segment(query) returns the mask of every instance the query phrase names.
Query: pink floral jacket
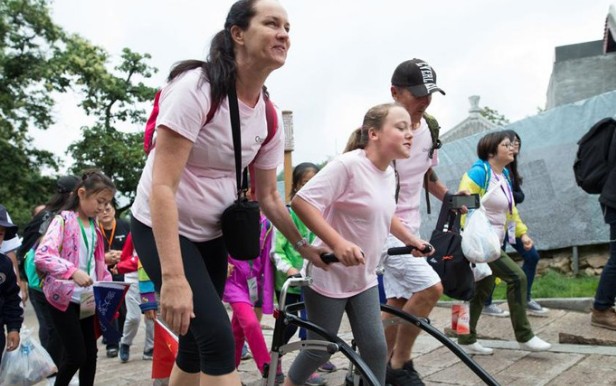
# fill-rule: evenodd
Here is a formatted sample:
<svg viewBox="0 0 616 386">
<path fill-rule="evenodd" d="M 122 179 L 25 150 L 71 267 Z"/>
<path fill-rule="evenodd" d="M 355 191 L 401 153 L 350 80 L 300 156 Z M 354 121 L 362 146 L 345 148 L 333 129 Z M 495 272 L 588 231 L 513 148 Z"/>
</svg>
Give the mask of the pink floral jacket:
<svg viewBox="0 0 616 386">
<path fill-rule="evenodd" d="M 71 280 L 71 276 L 79 268 L 79 256 L 81 236 L 77 213 L 73 211 L 63 211 L 55 216 L 42 239 L 36 251 L 34 260 L 37 270 L 43 274 L 42 288 L 48 302 L 59 310 L 64 311 L 68 308 L 76 284 Z M 112 281 L 111 275 L 107 269 L 104 258 L 104 244 L 103 237 L 99 229 L 95 227 L 97 236 L 96 247 L 94 253 L 96 280 L 101 281 Z"/>
</svg>

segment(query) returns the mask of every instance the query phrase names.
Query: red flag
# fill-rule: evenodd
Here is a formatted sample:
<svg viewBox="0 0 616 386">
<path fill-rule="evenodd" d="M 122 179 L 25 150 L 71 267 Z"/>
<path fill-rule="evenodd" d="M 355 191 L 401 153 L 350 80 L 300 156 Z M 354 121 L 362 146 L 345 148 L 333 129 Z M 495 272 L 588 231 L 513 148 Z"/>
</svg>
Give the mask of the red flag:
<svg viewBox="0 0 616 386">
<path fill-rule="evenodd" d="M 178 352 L 178 337 L 172 332 L 161 322 L 155 319 L 154 341 L 152 369 L 151 378 L 156 379 L 169 378 Z"/>
</svg>

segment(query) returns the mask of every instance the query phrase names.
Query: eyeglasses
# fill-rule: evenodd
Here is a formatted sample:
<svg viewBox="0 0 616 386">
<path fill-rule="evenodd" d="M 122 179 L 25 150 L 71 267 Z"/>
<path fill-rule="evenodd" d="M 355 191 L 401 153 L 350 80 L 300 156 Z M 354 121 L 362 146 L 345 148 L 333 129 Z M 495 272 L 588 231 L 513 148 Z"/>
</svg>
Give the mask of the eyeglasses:
<svg viewBox="0 0 616 386">
<path fill-rule="evenodd" d="M 515 147 L 519 147 L 520 145 L 520 141 L 516 140 L 512 142 L 512 145 Z"/>
<path fill-rule="evenodd" d="M 505 147 L 508 148 L 513 148 L 517 145 L 514 143 L 501 143 L 500 145 Z"/>
</svg>

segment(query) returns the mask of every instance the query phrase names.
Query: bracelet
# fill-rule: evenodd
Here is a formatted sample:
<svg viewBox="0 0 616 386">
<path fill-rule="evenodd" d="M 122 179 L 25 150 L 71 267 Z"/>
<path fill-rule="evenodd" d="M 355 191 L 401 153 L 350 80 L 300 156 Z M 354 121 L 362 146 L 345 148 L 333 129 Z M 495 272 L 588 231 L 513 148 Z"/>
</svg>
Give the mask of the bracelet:
<svg viewBox="0 0 616 386">
<path fill-rule="evenodd" d="M 306 238 L 302 238 L 293 245 L 294 249 L 297 251 L 299 251 L 299 249 L 308 245 L 308 240 L 307 242 Z"/>
</svg>

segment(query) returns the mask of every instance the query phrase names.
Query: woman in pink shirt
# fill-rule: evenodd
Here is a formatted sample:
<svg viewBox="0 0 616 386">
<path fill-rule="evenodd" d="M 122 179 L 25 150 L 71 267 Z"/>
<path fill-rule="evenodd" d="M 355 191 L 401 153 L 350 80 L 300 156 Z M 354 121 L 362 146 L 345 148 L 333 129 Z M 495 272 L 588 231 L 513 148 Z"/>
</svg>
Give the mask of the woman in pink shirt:
<svg viewBox="0 0 616 386">
<path fill-rule="evenodd" d="M 135 247 L 145 269 L 160 294 L 161 318 L 180 335 L 178 355 L 170 379 L 170 385 L 193 385 L 240 386 L 240 379 L 235 366 L 234 342 L 230 322 L 221 300 L 227 274 L 227 253 L 222 237 L 220 218 L 224 210 L 231 205 L 237 196 L 234 151 L 227 93 L 234 87 L 238 99 L 241 137 L 242 169 L 254 160 L 256 193 L 262 211 L 272 224 L 299 248 L 303 257 L 321 265 L 317 249 L 306 245 L 291 219 L 277 191 L 276 168 L 283 161 L 284 132 L 280 128 L 267 144 L 262 143 L 268 132 L 266 121 L 264 83 L 270 73 L 284 65 L 290 44 L 288 16 L 283 7 L 275 0 L 241 0 L 232 5 L 223 28 L 212 40 L 207 61 L 183 61 L 174 66 L 160 95 L 158 115 L 156 119 L 156 146 L 149 154 L 138 186 L 132 213 L 131 231 Z M 208 117 L 211 106 L 217 106 L 213 115 Z"/>
<path fill-rule="evenodd" d="M 383 104 L 371 108 L 365 115 L 362 127 L 355 131 L 349 151 L 332 161 L 300 190 L 292 201 L 292 207 L 304 223 L 317 236 L 314 245 L 332 250 L 341 263 L 325 267 L 314 267 L 311 274 L 313 281 L 312 285 L 304 290 L 304 297 L 309 320 L 319 325 L 332 334 L 337 334 L 343 313 L 346 312 L 361 355 L 378 379 L 384 384 L 387 351 L 381 318 L 377 284 L 376 269 L 385 240 L 390 232 L 406 244 L 422 248 L 420 240 L 411 234 L 394 215 L 396 204 L 396 185 L 395 174 L 391 164 L 394 159 L 409 158 L 412 141 L 409 113 L 398 104 Z M 323 351 L 306 350 L 300 353 L 289 370 L 286 386 L 301 385 L 323 363 L 329 359 L 329 354 Z M 308 339 L 319 339 L 318 334 L 308 331 Z"/>
</svg>

